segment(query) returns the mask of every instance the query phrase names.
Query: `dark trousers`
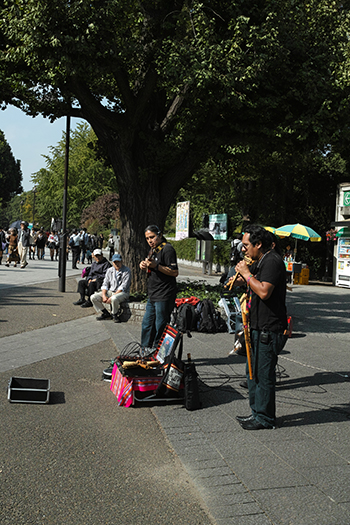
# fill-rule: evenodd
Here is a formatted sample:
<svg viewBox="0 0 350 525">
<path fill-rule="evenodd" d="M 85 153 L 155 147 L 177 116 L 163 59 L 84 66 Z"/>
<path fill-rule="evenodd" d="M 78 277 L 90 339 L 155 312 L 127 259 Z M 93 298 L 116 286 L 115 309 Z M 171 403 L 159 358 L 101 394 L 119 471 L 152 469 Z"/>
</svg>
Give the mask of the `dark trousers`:
<svg viewBox="0 0 350 525">
<path fill-rule="evenodd" d="M 73 246 L 72 249 L 72 269 L 76 269 L 77 262 L 79 261 L 80 251 L 80 247 L 78 246 Z"/>
<path fill-rule="evenodd" d="M 78 283 L 78 292 L 80 293 L 81 299 L 85 299 L 85 296 L 87 296 L 89 301 L 91 295 L 98 291 L 101 285 L 100 281 L 91 281 L 90 283 L 85 279 L 81 279 Z"/>
<path fill-rule="evenodd" d="M 171 313 L 175 305 L 175 297 L 174 297 L 165 301 L 152 301 L 148 300 L 146 307 L 146 311 L 142 322 L 141 345 L 144 347 L 157 347 L 159 341 L 166 325 L 169 322 Z"/>
<path fill-rule="evenodd" d="M 261 342 L 260 337 L 261 331 L 257 330 L 251 330 L 252 356 L 253 379 L 249 380 L 248 367 L 247 365 L 247 377 L 249 392 L 249 400 L 252 413 L 257 421 L 267 427 L 273 427 L 275 424 L 276 412 L 275 401 L 276 367 L 279 354 L 284 345 L 284 337 L 282 333 L 268 332 L 268 343 Z"/>
</svg>

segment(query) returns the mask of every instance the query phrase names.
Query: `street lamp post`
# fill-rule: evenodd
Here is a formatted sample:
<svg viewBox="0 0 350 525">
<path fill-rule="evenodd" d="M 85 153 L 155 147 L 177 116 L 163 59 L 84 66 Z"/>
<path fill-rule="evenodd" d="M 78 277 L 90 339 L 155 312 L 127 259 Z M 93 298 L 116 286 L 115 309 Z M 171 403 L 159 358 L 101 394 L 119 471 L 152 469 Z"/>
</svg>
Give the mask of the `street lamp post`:
<svg viewBox="0 0 350 525">
<path fill-rule="evenodd" d="M 66 271 L 67 253 L 66 255 L 67 243 L 66 218 L 67 214 L 67 203 L 68 181 L 69 157 L 70 126 L 70 115 L 67 115 L 66 128 L 66 135 L 65 158 L 64 188 L 63 199 L 62 222 L 62 233 L 60 239 L 59 264 L 59 292 L 65 292 L 66 280 Z"/>
<path fill-rule="evenodd" d="M 22 199 L 20 202 L 20 220 L 22 220 L 22 207 L 24 202 Z"/>
</svg>

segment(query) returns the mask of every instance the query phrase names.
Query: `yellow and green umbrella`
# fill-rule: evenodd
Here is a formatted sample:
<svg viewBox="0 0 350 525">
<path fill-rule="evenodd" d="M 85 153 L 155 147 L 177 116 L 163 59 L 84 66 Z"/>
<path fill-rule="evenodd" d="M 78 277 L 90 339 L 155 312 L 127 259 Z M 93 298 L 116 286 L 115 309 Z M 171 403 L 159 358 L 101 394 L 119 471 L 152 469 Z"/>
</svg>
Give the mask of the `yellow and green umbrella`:
<svg viewBox="0 0 350 525">
<path fill-rule="evenodd" d="M 275 234 L 280 237 L 291 237 L 296 240 L 295 245 L 294 252 L 296 255 L 297 249 L 297 243 L 298 239 L 305 240 L 303 241 L 320 242 L 321 240 L 321 236 L 311 228 L 298 223 L 296 224 L 289 224 L 276 229 Z"/>
<path fill-rule="evenodd" d="M 274 234 L 275 234 L 276 230 L 276 228 L 268 226 L 264 226 L 264 230 L 265 229 L 270 232 Z"/>
<path fill-rule="evenodd" d="M 291 237 L 296 239 L 300 239 L 306 241 L 317 242 L 321 242 L 321 236 L 311 228 L 298 223 L 296 224 L 289 224 L 276 229 L 275 234 L 281 237 Z"/>
</svg>

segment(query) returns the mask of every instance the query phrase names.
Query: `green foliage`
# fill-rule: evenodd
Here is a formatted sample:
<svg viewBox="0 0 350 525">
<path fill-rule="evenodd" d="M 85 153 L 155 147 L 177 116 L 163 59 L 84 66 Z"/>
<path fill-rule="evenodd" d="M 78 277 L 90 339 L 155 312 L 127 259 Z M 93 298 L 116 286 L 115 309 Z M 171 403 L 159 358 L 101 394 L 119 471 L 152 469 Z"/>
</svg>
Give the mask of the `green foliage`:
<svg viewBox="0 0 350 525">
<path fill-rule="evenodd" d="M 21 181 L 22 183 L 22 174 L 20 165 L 20 161 L 15 159 L 10 146 L 7 142 L 4 134 L 0 129 L 0 205 L 1 207 L 5 206 L 14 195 L 20 193 L 22 190 Z"/>
<path fill-rule="evenodd" d="M 116 191 L 116 182 L 113 172 L 98 156 L 96 150 L 97 139 L 91 128 L 86 124 L 79 124 L 71 134 L 69 156 L 68 193 L 68 201 L 67 224 L 71 226 L 80 226 L 82 214 L 96 199 L 102 195 Z M 46 226 L 50 224 L 52 217 L 61 217 L 62 211 L 65 158 L 65 136 L 58 145 L 51 148 L 51 155 L 45 157 L 47 169 L 41 168 L 32 178 L 37 190 L 36 209 L 36 216 L 39 222 Z"/>
<path fill-rule="evenodd" d="M 171 240 L 171 244 L 172 244 L 177 254 L 177 258 L 192 262 L 196 260 L 196 238 L 187 238 L 177 241 Z M 213 242 L 213 263 L 218 264 L 224 265 L 226 266 L 230 264 L 230 256 L 231 248 L 230 241 L 224 241 L 218 240 Z"/>
<path fill-rule="evenodd" d="M 174 248 L 177 254 L 177 258 L 189 261 L 195 261 L 196 251 L 196 238 L 187 238 L 182 240 L 177 241 L 173 240 L 170 241 Z"/>
<path fill-rule="evenodd" d="M 4 227 L 6 227 L 13 222 L 17 220 L 26 220 L 31 221 L 31 215 L 28 214 L 27 209 L 27 203 L 30 198 L 30 192 L 25 192 L 19 195 L 16 195 L 8 202 L 6 206 L 2 206 L 0 210 L 0 224 Z"/>
<path fill-rule="evenodd" d="M 33 116 L 39 112 L 53 120 L 68 113 L 87 120 L 94 130 L 117 178 L 122 228 L 122 248 L 126 253 L 126 262 L 132 266 L 143 245 L 143 227 L 155 221 L 163 229 L 167 214 L 181 187 L 212 157 L 224 146 L 239 149 L 264 145 L 268 151 L 289 151 L 292 158 L 296 150 L 314 150 L 332 142 L 349 118 L 348 45 L 349 13 L 347 4 L 325 0 L 273 0 L 265 2 L 214 0 L 207 5 L 199 1 L 165 0 L 161 2 L 130 0 L 73 0 L 69 2 L 58 0 L 3 0 L 0 9 L 0 72 L 1 100 L 16 105 Z M 240 190 L 231 182 L 237 178 L 237 171 L 227 172 L 230 207 L 221 198 L 201 203 L 218 212 L 224 210 L 240 220 L 242 213 Z M 92 190 L 78 184 L 70 189 L 70 223 L 77 223 L 82 211 L 101 194 L 116 191 L 113 187 L 92 196 Z M 58 215 L 56 189 L 61 186 L 58 180 L 51 181 L 51 166 L 39 175 L 42 180 L 40 214 Z M 246 167 L 246 173 L 240 185 L 247 196 L 260 175 L 269 178 L 269 173 L 255 165 Z M 280 199 L 279 184 L 273 194 L 260 199 L 272 208 Z M 283 178 L 281 196 L 290 196 Z M 194 206 L 194 222 L 201 220 Z M 81 176 L 77 169 L 73 180 Z"/>
<path fill-rule="evenodd" d="M 236 198 L 235 181 L 239 174 L 237 172 L 234 165 L 231 160 L 225 160 L 222 155 L 218 155 L 214 158 L 211 158 L 204 164 L 200 168 L 187 184 L 180 190 L 176 198 L 177 202 L 190 201 L 190 207 L 191 223 L 194 230 L 199 230 L 202 226 L 203 215 L 227 213 L 229 220 L 229 232 L 234 231 L 237 223 L 241 218 L 241 210 Z M 171 209 L 168 221 L 174 220 L 176 213 L 176 207 Z"/>
<path fill-rule="evenodd" d="M 177 298 L 185 298 L 189 297 L 194 296 L 201 300 L 206 299 L 211 299 L 216 307 L 221 297 L 223 290 L 223 285 L 210 285 L 205 281 L 200 280 L 196 281 L 190 281 L 188 278 L 187 281 L 182 282 L 178 282 L 177 286 L 178 290 L 177 294 Z"/>
<path fill-rule="evenodd" d="M 182 281 L 177 283 L 177 298 L 185 298 L 189 297 L 194 296 L 201 300 L 206 299 L 211 299 L 213 302 L 216 308 L 220 299 L 223 289 L 222 285 L 210 285 L 205 281 L 200 280 L 196 281 L 190 281 L 188 278 L 186 281 Z M 146 293 L 141 293 L 132 291 L 129 300 L 132 302 L 147 302 L 148 298 Z"/>
<path fill-rule="evenodd" d="M 214 248 L 213 253 L 213 261 L 215 264 L 219 264 L 225 266 L 230 266 L 231 245 L 230 241 L 216 240 L 217 241 L 213 241 Z"/>
</svg>

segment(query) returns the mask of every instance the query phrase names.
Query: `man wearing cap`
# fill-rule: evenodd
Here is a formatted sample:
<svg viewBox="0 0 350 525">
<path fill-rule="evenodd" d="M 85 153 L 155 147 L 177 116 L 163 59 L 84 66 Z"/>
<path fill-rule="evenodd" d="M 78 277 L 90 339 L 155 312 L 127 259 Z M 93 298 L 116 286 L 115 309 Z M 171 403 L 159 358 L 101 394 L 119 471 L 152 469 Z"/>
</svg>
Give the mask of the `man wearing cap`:
<svg viewBox="0 0 350 525">
<path fill-rule="evenodd" d="M 92 307 L 91 296 L 100 289 L 104 280 L 106 272 L 111 266 L 111 265 L 104 256 L 101 249 L 95 249 L 92 255 L 94 260 L 88 273 L 86 278 L 80 280 L 78 284 L 78 291 L 80 294 L 80 299 L 72 304 L 79 305 L 83 308 Z M 85 296 L 88 296 L 86 301 Z"/>
<path fill-rule="evenodd" d="M 20 225 L 21 229 L 19 232 L 18 237 L 18 251 L 20 258 L 21 268 L 25 268 L 28 264 L 27 260 L 27 256 L 28 250 L 30 246 L 30 232 L 28 228 L 28 223 L 25 221 L 21 221 Z"/>
<path fill-rule="evenodd" d="M 122 258 L 120 254 L 117 253 L 112 256 L 112 267 L 107 270 L 102 286 L 101 292 L 95 293 L 90 297 L 96 312 L 101 314 L 97 318 L 99 321 L 113 318 L 114 322 L 120 322 L 121 311 L 120 306 L 121 303 L 128 300 L 129 296 L 131 281 L 131 271 L 129 268 L 122 264 Z"/>
</svg>

